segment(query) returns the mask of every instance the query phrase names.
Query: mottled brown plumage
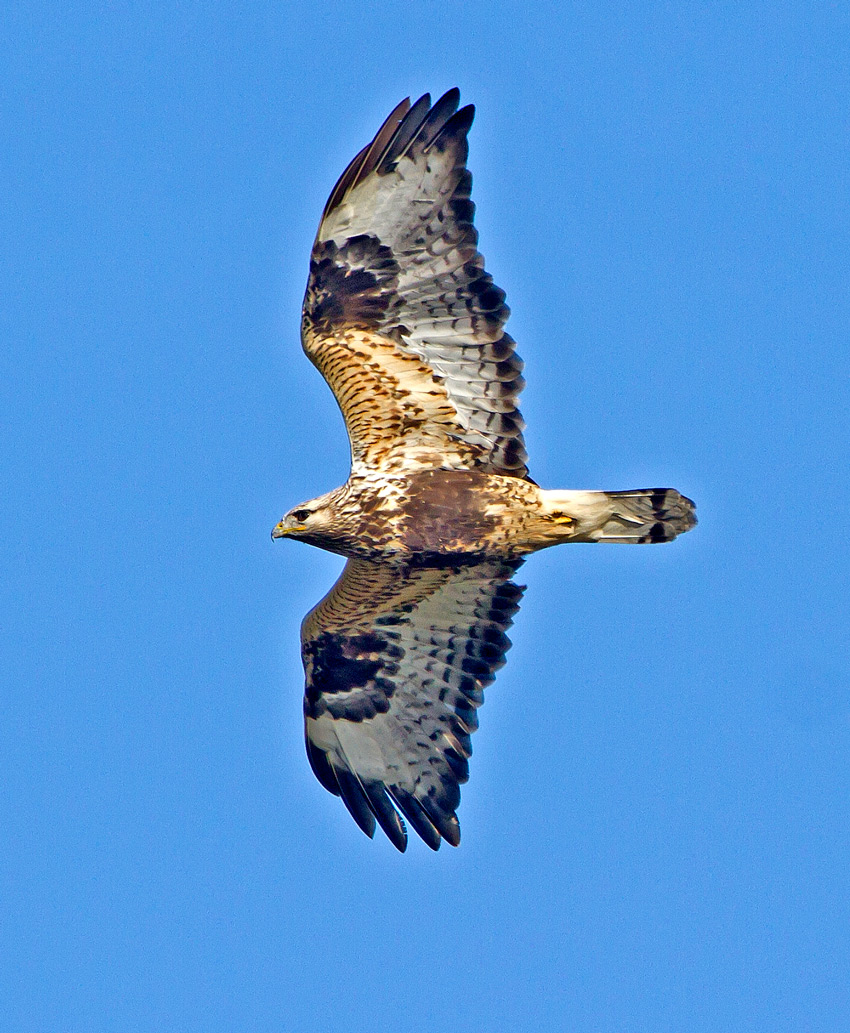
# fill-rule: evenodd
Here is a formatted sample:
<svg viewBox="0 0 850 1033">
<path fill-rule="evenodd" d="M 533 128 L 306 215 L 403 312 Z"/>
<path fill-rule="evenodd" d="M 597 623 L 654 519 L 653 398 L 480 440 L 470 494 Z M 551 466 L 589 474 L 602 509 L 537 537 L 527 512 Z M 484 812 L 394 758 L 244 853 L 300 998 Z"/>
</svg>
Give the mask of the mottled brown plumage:
<svg viewBox="0 0 850 1033">
<path fill-rule="evenodd" d="M 307 682 L 306 712 L 308 752 L 321 783 L 342 797 L 358 822 L 370 835 L 376 819 L 401 849 L 405 842 L 397 807 L 431 846 L 457 841 L 456 788 L 468 757 L 469 715 L 508 647 L 503 632 L 510 620 L 484 620 L 499 644 L 488 667 L 476 643 L 482 600 L 496 600 L 523 555 L 562 542 L 665 542 L 695 525 L 693 503 L 673 489 L 640 489 L 626 492 L 546 491 L 529 479 L 518 397 L 524 385 L 521 361 L 504 326 L 509 314 L 504 293 L 486 272 L 473 223 L 472 178 L 465 165 L 473 107 L 458 108 L 459 92 L 452 89 L 431 107 L 429 96 L 401 103 L 343 173 L 326 205 L 311 256 L 302 325 L 303 349 L 325 378 L 339 403 L 351 443 L 351 475 L 343 487 L 291 509 L 273 531 L 273 537 L 292 537 L 352 558 L 337 586 L 306 620 L 302 635 Z M 442 706 L 447 685 L 455 685 L 450 725 L 424 737 L 423 727 Z M 403 639 L 375 629 L 379 620 L 405 626 Z M 435 766 L 444 773 L 439 790 L 428 773 Z"/>
</svg>

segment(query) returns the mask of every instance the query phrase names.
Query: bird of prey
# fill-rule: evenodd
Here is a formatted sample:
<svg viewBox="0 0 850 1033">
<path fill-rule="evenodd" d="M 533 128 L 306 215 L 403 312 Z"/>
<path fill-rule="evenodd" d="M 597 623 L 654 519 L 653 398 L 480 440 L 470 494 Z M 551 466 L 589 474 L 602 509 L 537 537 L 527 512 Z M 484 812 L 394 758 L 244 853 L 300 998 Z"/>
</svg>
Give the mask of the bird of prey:
<svg viewBox="0 0 850 1033">
<path fill-rule="evenodd" d="M 401 851 L 407 842 L 404 820 L 435 850 L 443 839 L 457 846 L 459 785 L 466 780 L 477 707 L 510 645 L 506 632 L 522 592 L 510 579 L 528 553 L 566 542 L 658 543 L 670 541 L 696 524 L 693 502 L 672 488 L 612 491 L 542 490 L 529 475 L 517 400 L 524 383 L 513 339 L 503 330 L 508 316 L 505 295 L 486 273 L 473 220 L 467 138 L 475 108 L 459 108 L 459 91 L 451 89 L 432 106 L 429 95 L 401 102 L 343 173 L 326 203 L 312 252 L 302 320 L 302 347 L 329 384 L 342 411 L 351 445 L 351 473 L 344 486 L 290 509 L 273 530 L 272 538 L 294 538 L 350 558 L 338 582 L 302 624 L 302 655 L 306 674 L 305 731 L 310 764 L 323 787 L 341 797 L 359 826 L 371 837 L 377 822 Z"/>
</svg>

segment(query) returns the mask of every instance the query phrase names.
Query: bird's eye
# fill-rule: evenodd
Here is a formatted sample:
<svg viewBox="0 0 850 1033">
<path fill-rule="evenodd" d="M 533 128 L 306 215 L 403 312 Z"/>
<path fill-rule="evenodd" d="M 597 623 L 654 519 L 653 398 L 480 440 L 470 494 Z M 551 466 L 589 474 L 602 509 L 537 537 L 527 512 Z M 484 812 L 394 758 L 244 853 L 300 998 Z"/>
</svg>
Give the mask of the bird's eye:
<svg viewBox="0 0 850 1033">
<path fill-rule="evenodd" d="M 291 515 L 294 520 L 300 523 L 306 522 L 310 515 L 310 510 L 306 509 L 300 509 L 292 511 Z"/>
</svg>

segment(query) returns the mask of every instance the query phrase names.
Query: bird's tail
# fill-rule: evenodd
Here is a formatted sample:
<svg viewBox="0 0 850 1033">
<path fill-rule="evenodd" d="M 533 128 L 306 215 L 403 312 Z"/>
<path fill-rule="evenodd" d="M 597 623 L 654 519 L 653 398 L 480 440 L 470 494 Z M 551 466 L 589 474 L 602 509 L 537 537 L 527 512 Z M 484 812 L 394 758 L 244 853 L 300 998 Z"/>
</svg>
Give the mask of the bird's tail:
<svg viewBox="0 0 850 1033">
<path fill-rule="evenodd" d="M 581 491 L 543 491 L 544 503 L 550 513 L 562 513 L 574 522 L 564 540 L 583 542 L 604 542 L 638 544 L 668 542 L 695 526 L 697 522 L 694 503 L 674 489 L 654 488 L 607 492 Z"/>
</svg>

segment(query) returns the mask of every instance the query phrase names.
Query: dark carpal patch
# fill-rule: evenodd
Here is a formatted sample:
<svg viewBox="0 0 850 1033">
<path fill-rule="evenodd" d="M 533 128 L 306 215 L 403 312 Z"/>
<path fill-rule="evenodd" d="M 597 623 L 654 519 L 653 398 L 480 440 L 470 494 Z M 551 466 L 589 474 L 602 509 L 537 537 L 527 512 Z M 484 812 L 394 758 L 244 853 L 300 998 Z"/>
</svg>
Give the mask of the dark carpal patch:
<svg viewBox="0 0 850 1033">
<path fill-rule="evenodd" d="M 316 243 L 311 258 L 308 286 L 304 301 L 303 317 L 306 325 L 327 331 L 334 327 L 349 326 L 380 329 L 386 321 L 387 312 L 396 301 L 399 268 L 390 249 L 373 236 L 362 234 L 348 239 L 340 245 L 331 240 Z"/>
<path fill-rule="evenodd" d="M 403 650 L 387 639 L 372 632 L 349 636 L 323 633 L 307 646 L 304 653 L 304 662 L 309 674 L 304 703 L 305 715 L 314 719 L 328 712 L 332 717 L 360 721 L 388 711 L 395 684 L 388 675 L 397 674 L 399 665 L 397 661 L 403 657 Z"/>
</svg>

